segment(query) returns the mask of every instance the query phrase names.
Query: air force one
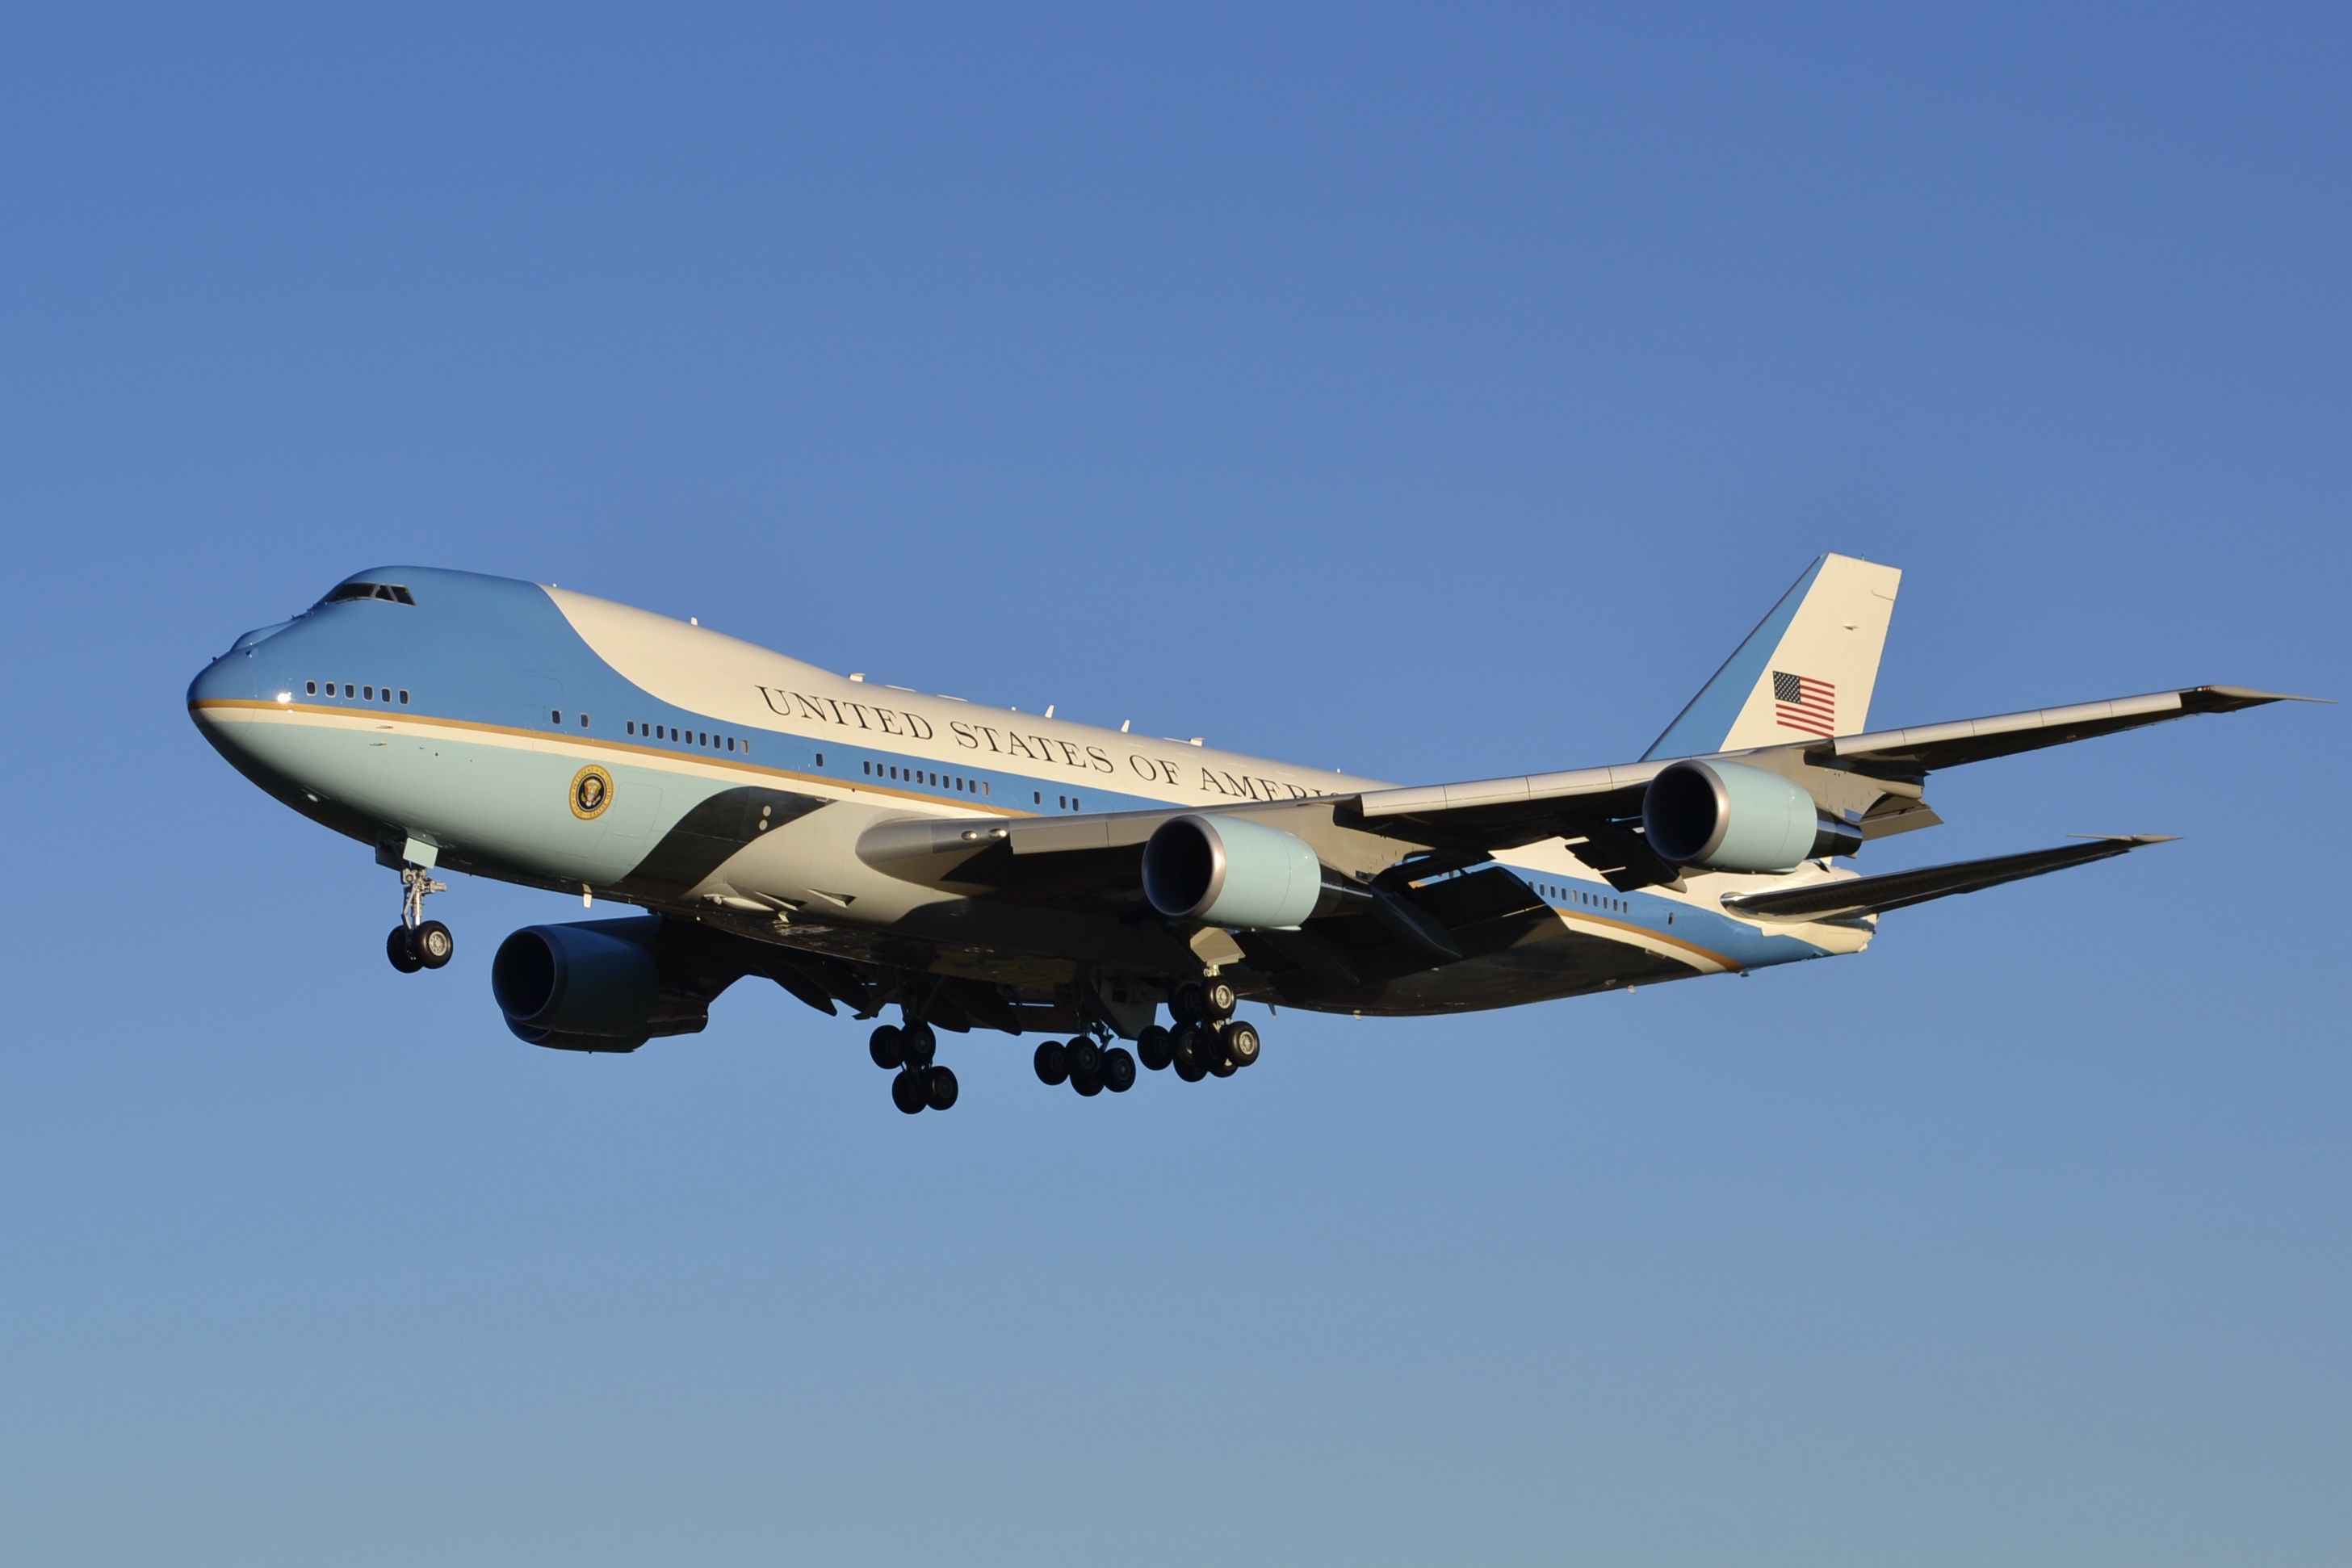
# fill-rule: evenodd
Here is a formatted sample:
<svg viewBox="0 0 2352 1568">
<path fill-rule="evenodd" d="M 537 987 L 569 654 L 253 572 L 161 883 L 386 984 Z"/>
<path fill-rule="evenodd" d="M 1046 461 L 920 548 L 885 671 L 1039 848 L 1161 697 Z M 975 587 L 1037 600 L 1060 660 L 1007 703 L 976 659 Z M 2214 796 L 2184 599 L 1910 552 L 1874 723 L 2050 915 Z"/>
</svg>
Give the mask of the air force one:
<svg viewBox="0 0 2352 1568">
<path fill-rule="evenodd" d="M 1087 1096 L 1131 1089 L 1140 1066 L 1195 1082 L 1255 1064 L 1262 1038 L 1241 1003 L 1392 1016 L 1494 1008 L 1861 952 L 1883 912 L 2127 853 L 2160 838 L 2105 837 L 1973 861 L 1864 875 L 1843 864 L 1879 839 L 1938 824 L 1926 788 L 1936 771 L 2163 721 L 2293 698 L 2219 685 L 1874 732 L 1865 727 L 1900 573 L 1834 553 L 1819 558 L 1639 761 L 1533 775 L 1404 787 L 909 690 L 835 674 L 705 627 L 557 587 L 436 568 L 391 567 L 349 578 L 292 620 L 247 633 L 193 681 L 187 705 L 204 737 L 255 784 L 298 812 L 368 846 L 403 884 L 402 919 L 386 945 L 397 971 L 440 969 L 455 952 L 449 928 L 423 912 L 444 868 L 636 906 L 646 913 L 518 930 L 492 958 L 491 989 L 512 1033 L 535 1046 L 607 1053 L 705 1028 L 711 1001 L 745 975 L 761 975 L 817 1011 L 877 1020 L 868 1047 L 903 1112 L 954 1105 L 958 1079 L 937 1058 L 940 1032 L 1037 1033 L 1035 1076 Z"/>
</svg>

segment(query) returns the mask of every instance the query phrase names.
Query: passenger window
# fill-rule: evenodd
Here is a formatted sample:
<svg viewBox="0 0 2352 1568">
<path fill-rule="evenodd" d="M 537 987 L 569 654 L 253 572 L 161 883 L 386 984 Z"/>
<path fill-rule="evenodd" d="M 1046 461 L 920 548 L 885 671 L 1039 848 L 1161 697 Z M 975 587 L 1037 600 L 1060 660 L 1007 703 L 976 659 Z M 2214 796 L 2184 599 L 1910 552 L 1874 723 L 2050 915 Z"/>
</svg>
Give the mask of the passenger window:
<svg viewBox="0 0 2352 1568">
<path fill-rule="evenodd" d="M 318 684 L 314 679 L 306 681 L 306 694 L 315 696 L 318 691 Z"/>
<path fill-rule="evenodd" d="M 350 683 L 345 683 L 342 688 L 342 694 L 347 700 L 354 695 L 353 686 Z"/>
<path fill-rule="evenodd" d="M 372 685 L 363 686 L 362 693 L 365 700 L 373 700 L 375 688 Z"/>
<path fill-rule="evenodd" d="M 590 726 L 590 717 L 587 713 L 583 712 L 578 717 L 581 728 L 586 728 Z"/>
<path fill-rule="evenodd" d="M 398 692 L 398 702 L 402 705 L 408 705 L 410 701 L 410 696 L 407 689 L 400 689 Z"/>
<path fill-rule="evenodd" d="M 561 724 L 561 714 L 560 710 L 551 710 L 551 723 Z"/>
<path fill-rule="evenodd" d="M 629 735 L 634 735 L 635 731 L 635 725 L 634 721 L 625 721 L 625 732 Z"/>
</svg>

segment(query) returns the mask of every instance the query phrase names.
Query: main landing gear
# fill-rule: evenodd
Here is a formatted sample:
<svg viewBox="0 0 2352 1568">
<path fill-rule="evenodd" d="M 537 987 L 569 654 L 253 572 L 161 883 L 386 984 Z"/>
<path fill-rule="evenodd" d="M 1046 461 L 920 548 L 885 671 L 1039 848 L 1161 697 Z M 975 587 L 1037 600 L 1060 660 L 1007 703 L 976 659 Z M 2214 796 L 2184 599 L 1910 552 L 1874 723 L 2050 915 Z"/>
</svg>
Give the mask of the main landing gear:
<svg viewBox="0 0 2352 1568">
<path fill-rule="evenodd" d="M 454 937 L 446 924 L 422 918 L 423 899 L 429 894 L 446 891 L 446 885 L 432 877 L 428 868 L 412 865 L 402 868 L 404 892 L 402 923 L 392 930 L 386 940 L 387 955 L 394 968 L 404 973 L 446 966 L 454 954 Z"/>
<path fill-rule="evenodd" d="M 1209 1077 L 1228 1077 L 1260 1059 L 1263 1040 L 1255 1026 L 1233 1017 L 1239 998 L 1230 983 L 1213 975 L 1177 986 L 1169 1005 L 1177 1025 L 1171 1029 L 1152 1024 L 1139 1031 L 1132 1054 L 1122 1046 L 1101 1044 L 1088 1035 L 1066 1041 L 1048 1040 L 1036 1047 L 1033 1064 L 1038 1079 L 1051 1087 L 1066 1082 L 1083 1098 L 1104 1091 L 1125 1092 L 1136 1080 L 1138 1066 L 1153 1072 L 1173 1068 L 1180 1079 L 1192 1083 Z"/>
<path fill-rule="evenodd" d="M 1138 1077 L 1137 1058 L 1122 1046 L 1104 1046 L 1090 1036 L 1081 1036 L 1066 1042 L 1047 1040 L 1035 1048 L 1032 1064 L 1040 1081 L 1053 1087 L 1067 1082 L 1079 1096 L 1092 1098 L 1107 1089 L 1120 1094 L 1132 1088 Z"/>
<path fill-rule="evenodd" d="M 1171 1011 L 1176 1021 L 1174 1029 L 1148 1028 L 1137 1045 L 1145 1065 L 1156 1070 L 1172 1066 L 1179 1079 L 1194 1083 L 1209 1077 L 1226 1078 L 1260 1059 L 1263 1040 L 1255 1026 L 1233 1017 L 1239 1000 L 1231 984 L 1213 974 L 1202 981 L 1178 985 L 1171 999 Z"/>
<path fill-rule="evenodd" d="M 891 1087 L 892 1101 L 901 1112 L 911 1115 L 927 1109 L 942 1110 L 952 1108 L 959 1096 L 959 1083 L 951 1068 L 934 1063 L 937 1040 L 933 1028 L 918 1019 L 911 1019 L 902 1027 L 886 1024 L 876 1026 L 869 1039 L 869 1055 L 877 1067 L 894 1072 Z"/>
</svg>

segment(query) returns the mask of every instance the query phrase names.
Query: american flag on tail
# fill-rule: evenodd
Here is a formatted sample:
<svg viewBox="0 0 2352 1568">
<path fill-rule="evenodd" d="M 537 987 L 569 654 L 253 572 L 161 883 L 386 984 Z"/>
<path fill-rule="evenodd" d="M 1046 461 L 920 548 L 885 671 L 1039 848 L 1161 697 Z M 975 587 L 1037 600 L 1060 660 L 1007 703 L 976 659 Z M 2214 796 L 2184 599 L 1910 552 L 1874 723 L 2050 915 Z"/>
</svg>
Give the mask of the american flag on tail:
<svg viewBox="0 0 2352 1568">
<path fill-rule="evenodd" d="M 1813 678 L 1777 671 L 1770 672 L 1779 725 L 1824 738 L 1835 735 L 1835 689 L 1832 683 Z"/>
</svg>

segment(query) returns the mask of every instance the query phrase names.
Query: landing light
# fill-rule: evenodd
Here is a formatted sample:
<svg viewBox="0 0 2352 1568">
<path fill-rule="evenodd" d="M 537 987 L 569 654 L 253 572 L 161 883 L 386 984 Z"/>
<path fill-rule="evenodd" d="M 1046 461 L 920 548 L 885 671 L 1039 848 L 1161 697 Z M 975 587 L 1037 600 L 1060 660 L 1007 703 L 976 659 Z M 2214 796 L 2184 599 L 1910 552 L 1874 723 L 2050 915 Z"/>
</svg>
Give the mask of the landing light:
<svg viewBox="0 0 2352 1568">
<path fill-rule="evenodd" d="M 290 690 L 282 690 L 276 695 L 275 700 L 281 704 L 290 704 L 293 695 Z"/>
</svg>

